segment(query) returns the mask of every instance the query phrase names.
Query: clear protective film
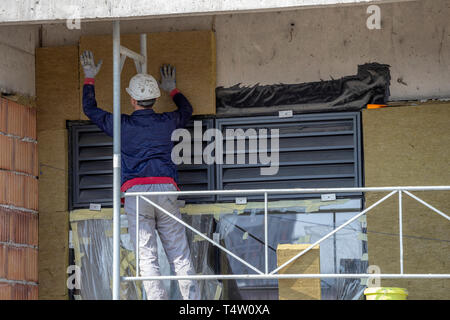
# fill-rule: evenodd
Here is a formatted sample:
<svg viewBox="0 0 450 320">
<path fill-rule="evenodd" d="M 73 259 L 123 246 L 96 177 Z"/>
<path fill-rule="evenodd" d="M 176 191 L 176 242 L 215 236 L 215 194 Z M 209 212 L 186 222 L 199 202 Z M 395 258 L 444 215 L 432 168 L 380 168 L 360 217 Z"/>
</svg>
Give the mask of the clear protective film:
<svg viewBox="0 0 450 320">
<path fill-rule="evenodd" d="M 323 202 L 318 199 L 304 200 L 268 201 L 267 230 L 268 248 L 267 253 L 269 273 L 277 268 L 277 247 L 281 244 L 312 244 L 320 239 L 359 213 L 362 206 L 360 197 Z M 210 239 L 215 241 L 257 269 L 265 272 L 265 255 L 264 202 L 250 202 L 244 205 L 237 205 L 233 203 L 199 204 L 192 204 L 181 206 L 182 220 Z M 71 219 L 76 264 L 81 268 L 81 284 L 79 299 L 111 299 L 112 253 L 112 215 L 103 215 L 100 219 L 84 214 L 82 218 Z M 320 243 L 320 274 L 342 273 L 366 273 L 368 265 L 366 223 L 365 214 Z M 246 300 L 267 299 L 278 300 L 278 279 L 238 279 L 234 280 L 199 280 L 202 299 L 242 299 Z M 227 274 L 257 274 L 253 270 L 191 230 L 186 229 L 187 237 L 196 274 L 200 275 Z M 365 279 L 327 278 L 320 281 L 322 299 L 358 299 L 366 286 Z M 135 265 L 136 261 L 133 245 L 129 235 L 126 215 L 121 214 L 121 276 L 135 276 Z M 121 286 L 121 299 L 146 299 L 141 281 L 122 281 Z M 158 236 L 158 257 L 161 275 L 174 275 Z M 170 299 L 179 300 L 181 296 L 176 280 L 162 280 Z"/>
</svg>

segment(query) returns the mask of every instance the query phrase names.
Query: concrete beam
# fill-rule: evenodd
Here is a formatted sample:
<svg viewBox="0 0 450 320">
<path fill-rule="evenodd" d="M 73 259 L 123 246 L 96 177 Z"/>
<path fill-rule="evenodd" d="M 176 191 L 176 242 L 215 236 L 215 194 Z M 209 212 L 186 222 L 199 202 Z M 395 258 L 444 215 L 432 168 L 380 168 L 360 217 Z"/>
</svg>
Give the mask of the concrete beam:
<svg viewBox="0 0 450 320">
<path fill-rule="evenodd" d="M 210 15 L 240 12 L 276 11 L 325 6 L 333 6 L 396 2 L 417 1 L 415 0 L 298 0 L 219 0 L 215 1 L 155 0 L 122 0 L 100 1 L 73 0 L 3 0 L 0 3 L 0 24 L 46 23 L 77 19 L 88 21 L 103 19 L 107 20 L 122 19 L 132 19 L 158 17 L 165 17 L 189 15 Z"/>
<path fill-rule="evenodd" d="M 38 26 L 8 26 L 0 28 L 0 92 L 13 94 L 16 93 L 28 96 L 35 96 L 35 49 L 38 45 L 39 33 Z"/>
</svg>

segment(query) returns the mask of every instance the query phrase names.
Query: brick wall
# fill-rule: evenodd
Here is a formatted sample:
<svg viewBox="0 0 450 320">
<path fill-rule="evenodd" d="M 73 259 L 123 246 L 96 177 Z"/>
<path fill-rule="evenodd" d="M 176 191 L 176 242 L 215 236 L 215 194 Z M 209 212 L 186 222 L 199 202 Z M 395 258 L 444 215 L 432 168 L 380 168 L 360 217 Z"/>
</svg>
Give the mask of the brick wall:
<svg viewBox="0 0 450 320">
<path fill-rule="evenodd" d="M 7 299 L 38 299 L 38 182 L 37 178 L 38 174 L 37 144 L 36 137 L 36 109 L 22 105 L 10 100 L 0 98 L 0 300 Z"/>
</svg>

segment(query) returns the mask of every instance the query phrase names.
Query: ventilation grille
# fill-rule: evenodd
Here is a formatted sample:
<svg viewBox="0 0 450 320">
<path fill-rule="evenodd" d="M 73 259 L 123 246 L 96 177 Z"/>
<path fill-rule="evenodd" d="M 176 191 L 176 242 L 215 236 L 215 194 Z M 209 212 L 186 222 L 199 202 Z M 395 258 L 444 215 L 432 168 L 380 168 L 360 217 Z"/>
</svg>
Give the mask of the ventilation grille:
<svg viewBox="0 0 450 320">
<path fill-rule="evenodd" d="M 244 189 L 303 188 L 322 188 L 355 187 L 361 186 L 360 146 L 359 113 L 335 113 L 316 115 L 296 115 L 290 118 L 266 117 L 216 119 L 216 126 L 222 133 L 225 138 L 223 144 L 224 164 L 217 165 L 217 188 L 221 190 Z M 261 168 L 269 165 L 262 165 L 259 156 L 261 152 L 271 154 L 271 129 L 279 129 L 279 171 L 273 175 L 261 175 Z M 235 137 L 226 138 L 226 129 L 243 129 L 246 133 L 245 146 L 238 149 L 237 141 Z M 253 135 L 261 129 L 267 129 L 268 136 L 266 149 L 258 144 L 258 136 Z M 282 198 L 317 197 L 321 195 L 271 195 L 270 199 Z M 234 149 L 226 148 L 226 139 L 233 140 Z M 219 196 L 217 200 L 231 200 L 236 196 Z M 250 157 L 258 159 L 257 164 L 250 164 Z M 263 196 L 248 196 L 247 199 L 262 199 Z M 245 160 L 237 164 L 238 154 Z M 349 196 L 358 194 L 343 193 L 339 196 Z M 231 162 L 226 160 L 227 156 L 235 161 Z M 246 130 L 254 129 L 253 133 Z"/>
<path fill-rule="evenodd" d="M 113 139 L 101 131 L 96 125 L 75 122 L 68 125 L 70 133 L 70 161 L 71 168 L 70 195 L 69 206 L 70 210 L 78 208 L 88 208 L 90 203 L 99 203 L 106 207 L 112 206 L 113 170 L 112 160 L 113 150 Z M 185 191 L 214 189 L 214 167 L 201 164 L 183 164 L 178 166 L 179 180 L 178 184 L 181 190 Z M 215 200 L 215 196 L 208 196 L 204 197 L 186 197 L 186 202 L 206 202 Z M 213 123 L 211 119 L 201 121 L 203 125 L 203 130 L 210 128 Z M 193 123 L 191 123 L 185 128 L 192 132 L 193 130 Z"/>
<path fill-rule="evenodd" d="M 100 203 L 104 206 L 112 206 L 113 170 L 112 158 L 113 150 L 113 139 L 101 131 L 96 125 L 88 124 L 69 124 L 71 148 L 71 168 L 72 172 L 71 177 L 71 197 L 69 205 L 70 209 L 89 207 L 89 203 Z"/>
<path fill-rule="evenodd" d="M 190 164 L 181 164 L 178 166 L 179 184 L 178 182 L 179 188 L 183 191 L 197 191 L 214 190 L 214 165 L 206 165 L 203 160 L 201 164 L 195 164 L 194 157 L 202 159 L 202 153 L 195 153 L 194 145 L 195 139 L 199 140 L 196 142 L 202 144 L 202 151 L 209 142 L 202 142 L 202 136 L 196 137 L 194 135 L 194 122 L 192 121 L 186 125 L 186 129 L 189 131 L 191 138 L 191 159 Z M 203 196 L 194 197 L 192 196 L 180 197 L 178 198 L 184 200 L 188 203 L 209 202 L 215 202 L 215 195 L 211 195 L 209 196 Z M 213 128 L 214 123 L 212 119 L 204 119 L 201 121 L 202 127 L 202 134 L 208 129 Z"/>
<path fill-rule="evenodd" d="M 225 118 L 216 120 L 215 127 L 220 130 L 225 138 L 223 142 L 224 164 L 208 165 L 204 163 L 194 164 L 194 156 L 203 156 L 195 154 L 194 139 L 191 139 L 191 164 L 182 164 L 178 166 L 180 189 L 184 191 L 209 190 L 296 188 L 325 188 L 358 187 L 362 186 L 360 116 L 358 112 L 332 113 L 312 115 L 296 115 L 290 118 L 266 117 Z M 69 209 L 89 207 L 89 203 L 100 203 L 104 206 L 112 206 L 112 138 L 101 132 L 96 125 L 76 122 L 69 124 L 71 147 L 71 195 Z M 279 169 L 275 175 L 261 175 L 261 168 L 269 166 L 261 164 L 260 158 L 261 152 L 266 151 L 270 158 L 271 148 L 271 129 L 279 129 Z M 227 149 L 226 129 L 241 129 L 248 134 L 248 129 L 254 129 L 257 135 L 244 138 L 244 146 L 239 152 L 236 139 L 232 136 L 233 150 Z M 212 202 L 216 201 L 216 195 L 199 197 L 185 197 L 186 203 Z M 258 145 L 258 134 L 260 129 L 266 129 L 269 136 L 266 150 Z M 305 197 L 319 197 L 320 195 L 302 194 L 304 195 L 271 195 L 270 200 Z M 215 126 L 212 119 L 202 120 L 202 133 Z M 193 138 L 202 139 L 193 135 L 193 121 L 186 128 Z M 234 200 L 235 196 L 217 196 L 217 200 Z M 263 195 L 246 197 L 250 200 L 261 200 Z M 355 196 L 361 193 L 342 193 L 337 196 Z M 257 164 L 250 163 L 250 159 L 256 155 Z M 210 142 L 202 142 L 202 151 Z M 241 161 L 238 165 L 238 154 Z"/>
</svg>

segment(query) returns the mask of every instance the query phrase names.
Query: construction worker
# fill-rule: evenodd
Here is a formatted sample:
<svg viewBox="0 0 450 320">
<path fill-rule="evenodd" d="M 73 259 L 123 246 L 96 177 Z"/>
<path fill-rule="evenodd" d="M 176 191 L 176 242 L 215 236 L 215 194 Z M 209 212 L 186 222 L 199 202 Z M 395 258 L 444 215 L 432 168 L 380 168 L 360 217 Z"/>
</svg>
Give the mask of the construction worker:
<svg viewBox="0 0 450 320">
<path fill-rule="evenodd" d="M 172 145 L 171 136 L 175 129 L 184 127 L 192 114 L 192 106 L 182 93 L 176 88 L 176 79 L 175 68 L 165 64 L 161 68 L 161 80 L 160 84 L 149 74 L 136 74 L 130 81 L 126 90 L 131 98 L 131 104 L 135 110 L 131 115 L 121 114 L 121 178 L 122 184 L 121 191 L 137 192 L 170 191 L 178 190 L 176 182 L 178 177 L 176 167 L 171 158 Z M 158 260 L 156 230 L 159 235 L 172 269 L 176 275 L 195 275 L 184 226 L 140 198 L 139 204 L 139 252 L 141 276 L 160 276 Z M 96 66 L 92 52 L 86 51 L 80 56 L 85 77 L 83 89 L 83 110 L 90 120 L 108 135 L 113 136 L 113 115 L 97 107 L 94 85 L 95 78 L 101 66 L 101 60 Z M 151 109 L 160 94 L 159 87 L 170 94 L 178 109 L 172 112 L 156 113 Z M 127 213 L 129 233 L 134 245 L 136 236 L 136 198 L 128 196 L 125 200 L 125 212 Z M 169 299 L 161 280 L 144 281 L 145 292 L 149 300 Z M 162 195 L 147 197 L 168 211 L 181 218 L 177 203 L 177 196 Z M 179 280 L 179 286 L 183 299 L 198 300 L 200 296 L 198 282 L 189 280 Z"/>
</svg>

